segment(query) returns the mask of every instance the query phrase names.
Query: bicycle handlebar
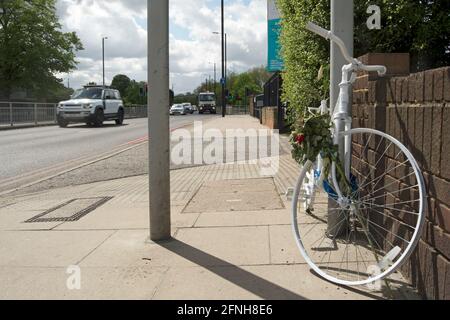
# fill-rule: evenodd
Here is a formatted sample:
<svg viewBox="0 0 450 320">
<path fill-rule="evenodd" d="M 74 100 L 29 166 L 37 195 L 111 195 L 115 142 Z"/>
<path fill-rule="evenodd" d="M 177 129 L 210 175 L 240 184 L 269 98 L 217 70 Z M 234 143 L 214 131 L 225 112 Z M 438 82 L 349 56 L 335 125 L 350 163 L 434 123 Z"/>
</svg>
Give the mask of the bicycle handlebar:
<svg viewBox="0 0 450 320">
<path fill-rule="evenodd" d="M 387 72 L 386 66 L 375 66 L 377 65 L 370 66 L 362 64 L 361 62 L 351 56 L 348 51 L 346 46 L 342 39 L 335 35 L 330 31 L 323 28 L 317 25 L 312 22 L 307 22 L 306 29 L 322 37 L 335 43 L 340 49 L 344 57 L 348 62 L 353 64 L 357 64 L 360 69 L 365 71 L 372 72 L 378 72 L 379 76 L 384 76 Z"/>
</svg>

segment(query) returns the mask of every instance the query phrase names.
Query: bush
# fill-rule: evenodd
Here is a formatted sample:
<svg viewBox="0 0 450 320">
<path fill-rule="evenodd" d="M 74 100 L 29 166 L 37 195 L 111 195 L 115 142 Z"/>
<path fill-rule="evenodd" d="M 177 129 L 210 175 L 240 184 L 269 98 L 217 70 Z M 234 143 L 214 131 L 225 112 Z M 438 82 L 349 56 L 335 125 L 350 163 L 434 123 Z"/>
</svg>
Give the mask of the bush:
<svg viewBox="0 0 450 320">
<path fill-rule="evenodd" d="M 282 52 L 285 62 L 285 71 L 283 75 L 283 94 L 282 99 L 289 102 L 292 120 L 302 118 L 304 110 L 310 106 L 315 106 L 324 98 L 329 94 L 329 76 L 318 80 L 318 71 L 322 68 L 324 70 L 329 70 L 329 44 L 325 39 L 321 40 L 316 36 L 305 29 L 304 27 L 308 21 L 314 21 L 322 26 L 326 28 L 330 27 L 329 18 L 330 4 L 330 0 L 309 1 L 311 0 L 278 0 L 278 6 L 282 15 L 282 31 L 280 40 L 282 48 Z"/>
<path fill-rule="evenodd" d="M 360 56 L 369 52 L 409 52 L 411 56 L 411 68 L 412 72 L 443 66 L 450 64 L 450 1 L 446 0 L 355 0 L 355 56 Z M 290 103 L 291 113 L 293 120 L 301 119 L 307 107 L 317 107 L 322 99 L 329 96 L 329 43 L 303 28 L 308 21 L 313 21 L 326 28 L 330 29 L 330 0 L 277 0 L 282 17 L 282 31 L 281 36 L 282 54 L 285 60 L 284 87 L 283 100 Z M 370 4 L 376 4 L 380 6 L 382 11 L 382 30 L 368 30 L 366 23 L 368 16 L 366 10 Z M 317 76 L 318 71 L 321 67 L 324 75 L 320 80 Z"/>
</svg>

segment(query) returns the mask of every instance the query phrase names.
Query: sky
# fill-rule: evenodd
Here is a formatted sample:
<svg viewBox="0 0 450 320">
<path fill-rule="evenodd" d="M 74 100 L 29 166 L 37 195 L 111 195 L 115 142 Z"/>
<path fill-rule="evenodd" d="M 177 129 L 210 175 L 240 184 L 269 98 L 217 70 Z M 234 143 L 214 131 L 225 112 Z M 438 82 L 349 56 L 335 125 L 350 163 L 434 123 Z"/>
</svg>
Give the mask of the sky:
<svg viewBox="0 0 450 320">
<path fill-rule="evenodd" d="M 147 75 L 147 1 L 143 0 L 57 0 L 57 11 L 64 31 L 75 31 L 86 49 L 77 53 L 78 69 L 69 74 L 57 75 L 66 82 L 69 78 L 71 88 L 78 88 L 90 81 L 102 83 L 102 60 L 101 37 L 108 37 L 105 44 L 106 60 L 106 81 L 108 85 L 116 74 L 124 74 L 138 81 L 146 81 Z M 220 30 L 220 0 L 170 0 L 170 73 L 171 85 L 177 94 L 192 91 L 210 75 L 214 77 L 214 61 L 217 65 L 217 80 L 220 80 L 221 58 L 220 36 L 212 33 Z M 267 0 L 225 0 L 225 26 L 228 37 L 228 71 L 241 72 L 256 66 L 266 65 L 267 45 Z"/>
</svg>

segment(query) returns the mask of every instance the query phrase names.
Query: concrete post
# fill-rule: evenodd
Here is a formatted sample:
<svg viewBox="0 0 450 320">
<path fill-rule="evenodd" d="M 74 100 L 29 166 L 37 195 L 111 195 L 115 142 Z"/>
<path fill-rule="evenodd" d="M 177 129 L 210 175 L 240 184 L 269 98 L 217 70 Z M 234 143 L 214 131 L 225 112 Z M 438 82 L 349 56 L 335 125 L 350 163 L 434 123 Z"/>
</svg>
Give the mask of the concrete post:
<svg viewBox="0 0 450 320">
<path fill-rule="evenodd" d="M 170 102 L 169 91 L 169 0 L 148 0 L 148 73 L 149 93 L 148 97 L 149 119 L 149 165 L 150 235 L 150 239 L 154 241 L 166 240 L 171 238 L 170 175 L 170 145 L 169 106 Z"/>
<path fill-rule="evenodd" d="M 354 0 L 331 0 L 331 31 L 343 40 L 349 51 L 349 54 L 353 56 L 354 30 Z M 330 101 L 332 109 L 336 105 L 339 94 L 339 85 L 342 75 L 342 67 L 347 63 L 342 54 L 338 46 L 333 43 L 331 46 L 331 76 Z"/>
<path fill-rule="evenodd" d="M 354 0 L 331 0 L 331 31 L 343 40 L 351 56 L 353 56 L 354 30 Z M 348 63 L 343 56 L 337 44 L 331 43 L 331 55 L 330 78 L 331 82 L 330 95 L 330 105 L 333 111 L 338 99 L 340 90 L 339 86 L 342 76 L 342 67 Z M 347 231 L 347 225 L 345 222 L 338 225 L 344 217 L 341 211 L 336 210 L 329 213 L 327 235 L 331 238 L 339 237 Z M 338 209 L 338 205 L 334 201 L 329 201 L 328 207 L 331 209 Z M 340 147 L 340 153 L 342 156 L 342 161 L 344 160 L 345 148 L 343 143 Z M 351 115 L 351 106 L 349 106 L 349 111 Z"/>
</svg>

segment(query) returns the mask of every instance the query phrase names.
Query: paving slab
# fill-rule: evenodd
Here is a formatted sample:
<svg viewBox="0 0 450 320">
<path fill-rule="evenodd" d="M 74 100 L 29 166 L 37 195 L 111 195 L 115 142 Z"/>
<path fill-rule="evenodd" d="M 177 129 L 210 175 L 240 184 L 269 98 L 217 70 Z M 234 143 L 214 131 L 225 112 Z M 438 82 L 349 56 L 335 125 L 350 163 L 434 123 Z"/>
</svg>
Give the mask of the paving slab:
<svg viewBox="0 0 450 320">
<path fill-rule="evenodd" d="M 246 267 L 230 266 L 202 268 L 198 267 L 190 268 L 170 268 L 163 280 L 154 298 L 161 299 L 216 300 L 245 300 L 262 299 L 285 300 L 303 300 L 307 299 L 328 300 L 352 300 L 380 299 L 380 293 L 369 293 L 357 290 L 351 290 L 347 288 L 340 288 L 312 275 L 308 267 L 303 265 L 279 266 L 250 266 Z"/>
<path fill-rule="evenodd" d="M 243 227 L 241 228 L 181 228 L 177 232 L 174 240 L 161 245 L 147 242 L 148 230 L 123 230 L 119 231 L 106 241 L 81 263 L 82 266 L 93 267 L 107 266 L 126 267 L 133 265 L 141 266 L 145 265 L 153 267 L 188 266 L 194 266 L 201 264 L 216 266 L 225 264 L 246 265 L 269 264 L 268 227 Z"/>
<path fill-rule="evenodd" d="M 0 231 L 25 230 L 51 230 L 62 223 L 60 222 L 34 223 L 24 223 L 29 219 L 38 215 L 46 211 L 40 210 L 22 210 L 24 211 L 16 210 L 18 211 L 10 210 L 2 210 L 0 213 Z"/>
<path fill-rule="evenodd" d="M 195 224 L 195 227 L 228 227 L 251 226 L 285 225 L 290 225 L 291 217 L 285 210 L 266 210 L 262 211 L 233 212 L 229 212 L 201 213 Z"/>
<path fill-rule="evenodd" d="M 24 268 L 0 267 L 0 299 L 17 300 L 58 300 L 62 299 L 71 300 L 124 300 L 145 300 L 152 299 L 160 282 L 167 268 L 142 268 L 138 267 L 122 268 L 111 268 L 107 267 L 97 268 L 80 268 L 80 289 L 70 290 L 67 286 L 68 279 L 71 274 L 67 274 L 67 268 Z"/>
<path fill-rule="evenodd" d="M 204 183 L 200 189 L 189 203 L 184 212 L 189 213 L 212 212 L 257 211 L 283 209 L 284 205 L 276 189 L 273 179 L 243 179 L 239 180 L 232 180 L 210 181 Z"/>
<path fill-rule="evenodd" d="M 126 206 L 123 204 L 111 204 L 100 208 L 92 212 L 78 221 L 74 222 L 68 222 L 58 225 L 54 230 L 114 230 L 141 229 L 150 225 L 149 214 L 149 208 L 148 204 L 143 204 L 133 205 L 133 209 L 130 209 L 130 205 Z M 174 228 L 183 227 L 192 227 L 197 219 L 199 214 L 182 214 L 178 213 L 185 207 L 181 207 L 172 211 L 172 224 Z"/>
<path fill-rule="evenodd" d="M 22 231 L 18 232 L 8 231 L 4 231 L 0 233 L 0 258 L 0 266 L 35 267 L 65 267 L 76 264 L 88 255 L 98 246 L 115 232 L 109 231 L 80 231 L 66 232 L 44 231 Z"/>
</svg>

